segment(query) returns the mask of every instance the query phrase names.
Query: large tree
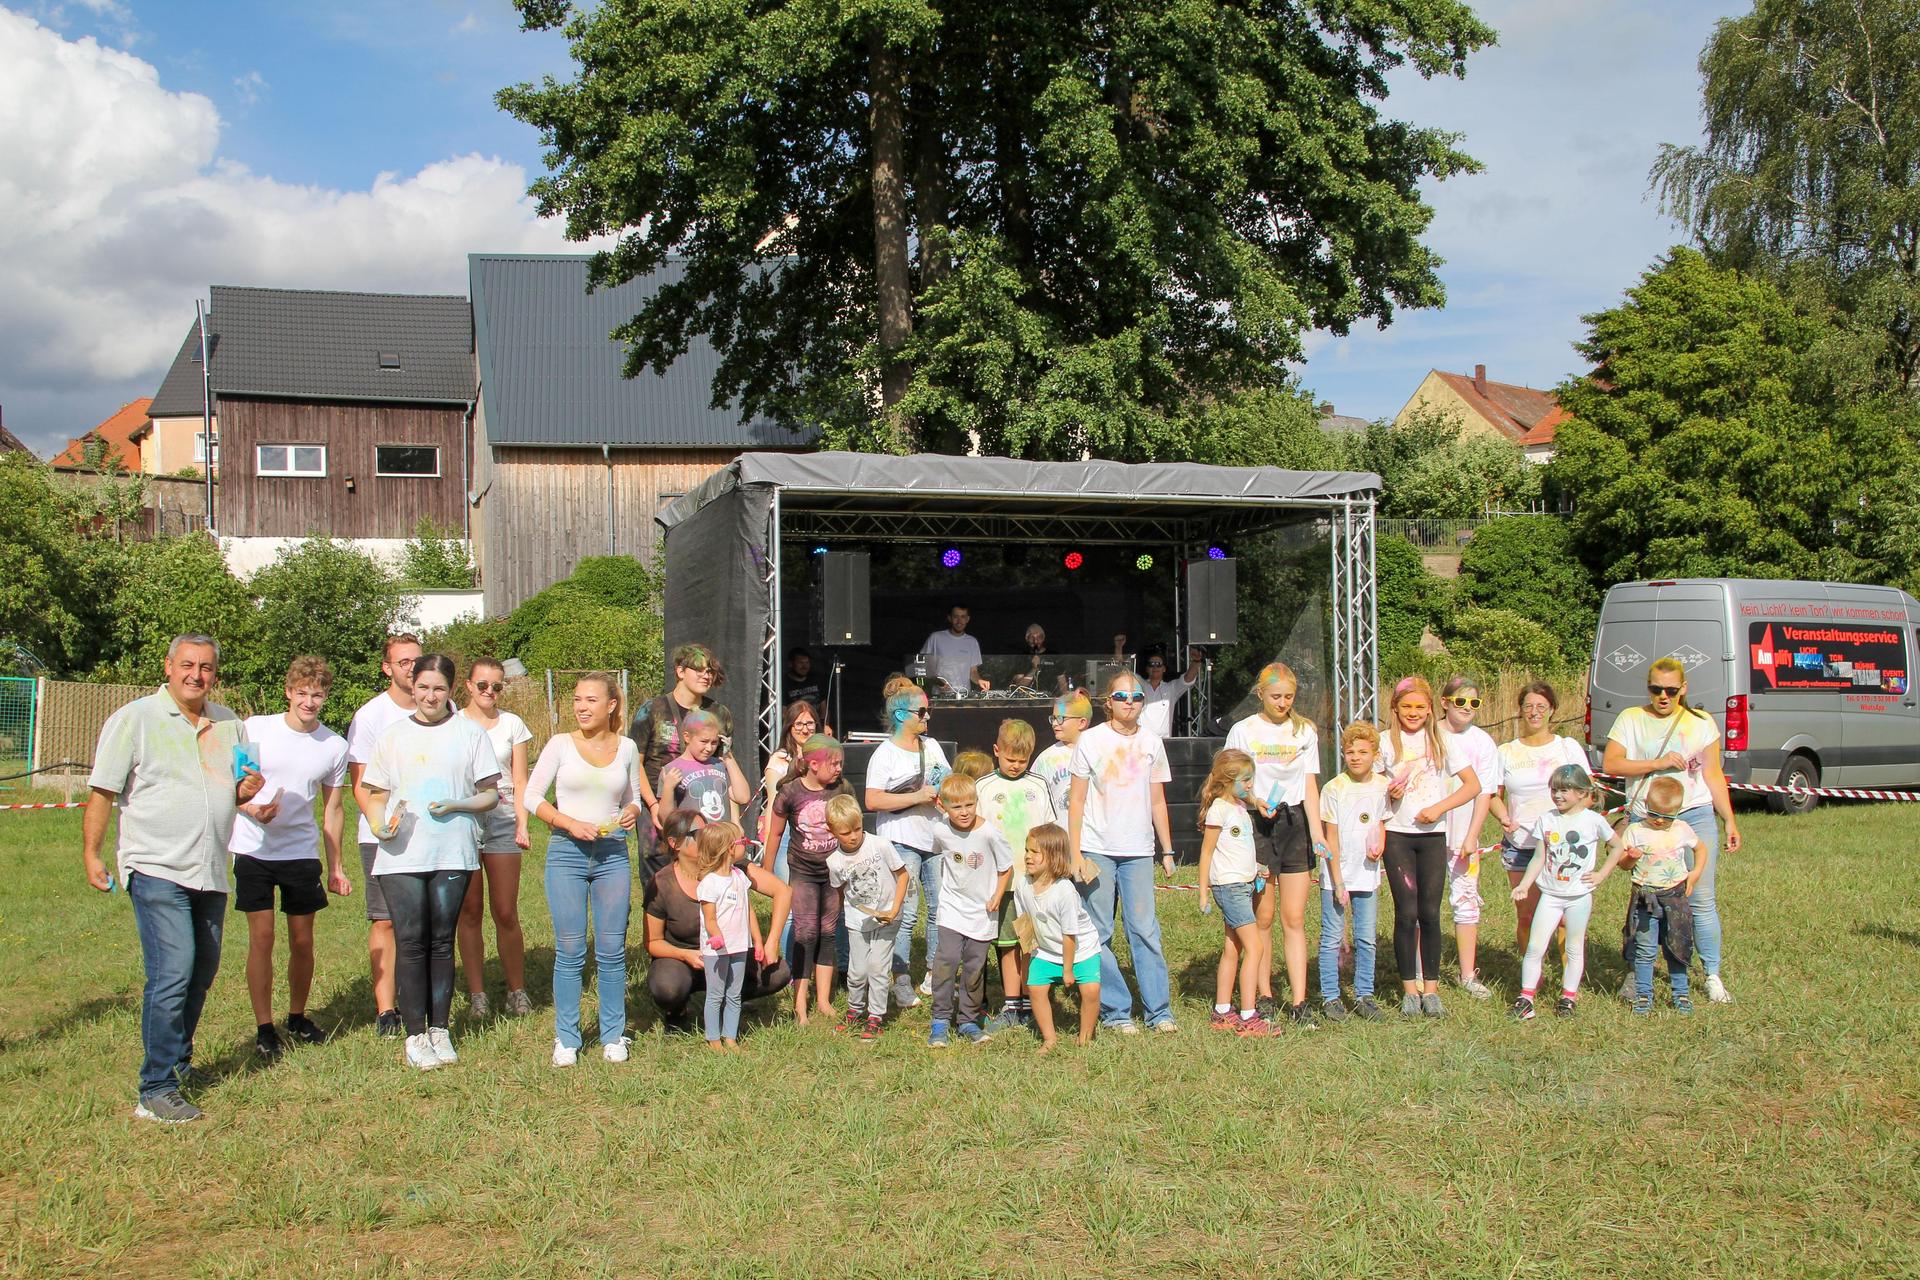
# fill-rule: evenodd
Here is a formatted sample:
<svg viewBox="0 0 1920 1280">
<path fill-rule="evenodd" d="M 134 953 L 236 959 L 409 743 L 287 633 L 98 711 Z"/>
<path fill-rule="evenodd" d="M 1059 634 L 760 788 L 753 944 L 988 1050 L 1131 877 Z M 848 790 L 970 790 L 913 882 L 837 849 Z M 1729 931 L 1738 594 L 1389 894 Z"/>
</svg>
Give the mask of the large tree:
<svg viewBox="0 0 1920 1280">
<path fill-rule="evenodd" d="M 544 212 L 564 215 L 572 237 L 618 236 L 592 272 L 599 285 L 630 280 L 679 255 L 686 271 L 619 330 L 633 370 L 663 367 L 703 334 L 722 352 L 714 399 L 823 429 L 830 444 L 985 451 L 1022 456 L 1182 457 L 1220 432 L 1194 428 L 1195 405 L 1245 416 L 1240 397 L 1291 390 L 1286 370 L 1308 328 L 1338 331 L 1444 300 L 1417 184 L 1473 168 L 1450 135 L 1383 116 L 1387 72 L 1410 63 L 1421 75 L 1462 74 L 1467 54 L 1493 38 L 1459 0 L 1267 0 L 1249 4 L 1116 0 L 1091 7 L 980 2 L 938 9 L 922 0 L 610 0 L 578 8 L 564 0 L 517 0 L 529 27 L 565 26 L 577 74 L 502 91 L 502 107 L 543 131 L 551 173 L 532 188 Z"/>
<path fill-rule="evenodd" d="M 1815 285 L 1857 326 L 1873 334 L 1880 389 L 1920 390 L 1920 0 L 1758 0 L 1750 14 L 1720 22 L 1700 57 L 1706 137 L 1704 146 L 1665 146 L 1652 174 L 1664 206 L 1694 231 L 1718 262 Z"/>
</svg>

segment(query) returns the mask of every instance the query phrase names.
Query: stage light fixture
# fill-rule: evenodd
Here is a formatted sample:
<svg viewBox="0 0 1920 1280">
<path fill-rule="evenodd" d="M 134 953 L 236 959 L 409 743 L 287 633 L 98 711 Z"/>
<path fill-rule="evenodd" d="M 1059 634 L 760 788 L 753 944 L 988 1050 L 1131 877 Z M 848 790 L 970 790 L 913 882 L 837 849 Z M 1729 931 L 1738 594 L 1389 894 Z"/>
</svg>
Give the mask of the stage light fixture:
<svg viewBox="0 0 1920 1280">
<path fill-rule="evenodd" d="M 1135 565 L 1138 570 L 1145 571 L 1150 570 L 1154 564 L 1154 557 L 1149 553 L 1142 553 L 1136 558 Z"/>
<path fill-rule="evenodd" d="M 812 548 L 811 554 L 814 556 L 822 556 L 828 554 L 828 547 L 824 545 L 817 545 Z"/>
<path fill-rule="evenodd" d="M 1210 545 L 1207 549 L 1207 558 L 1210 560 L 1223 560 L 1228 558 L 1227 552 L 1225 548 L 1219 545 Z"/>
<path fill-rule="evenodd" d="M 961 564 L 963 557 L 959 549 L 950 547 L 941 554 L 941 562 L 944 567 L 951 569 L 956 568 Z"/>
<path fill-rule="evenodd" d="M 1084 556 L 1080 551 L 1074 550 L 1066 552 L 1062 561 L 1064 568 L 1070 571 L 1077 571 L 1084 565 Z"/>
</svg>

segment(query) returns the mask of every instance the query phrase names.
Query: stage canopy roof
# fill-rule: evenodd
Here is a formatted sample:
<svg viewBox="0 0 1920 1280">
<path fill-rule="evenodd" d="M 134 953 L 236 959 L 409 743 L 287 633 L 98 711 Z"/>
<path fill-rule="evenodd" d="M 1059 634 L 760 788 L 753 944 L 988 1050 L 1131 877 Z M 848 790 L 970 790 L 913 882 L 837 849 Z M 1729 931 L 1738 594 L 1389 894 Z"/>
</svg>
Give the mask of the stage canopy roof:
<svg viewBox="0 0 1920 1280">
<path fill-rule="evenodd" d="M 760 487 L 779 491 L 782 530 L 796 536 L 883 537 L 895 540 L 995 540 L 1011 536 L 1082 541 L 1159 539 L 1177 543 L 1255 532 L 1378 493 L 1381 478 L 1371 473 L 1224 467 L 1188 463 L 1050 462 L 927 454 L 908 456 L 822 452 L 802 454 L 746 453 L 661 510 L 657 520 L 669 532 L 709 504 L 738 489 Z"/>
</svg>

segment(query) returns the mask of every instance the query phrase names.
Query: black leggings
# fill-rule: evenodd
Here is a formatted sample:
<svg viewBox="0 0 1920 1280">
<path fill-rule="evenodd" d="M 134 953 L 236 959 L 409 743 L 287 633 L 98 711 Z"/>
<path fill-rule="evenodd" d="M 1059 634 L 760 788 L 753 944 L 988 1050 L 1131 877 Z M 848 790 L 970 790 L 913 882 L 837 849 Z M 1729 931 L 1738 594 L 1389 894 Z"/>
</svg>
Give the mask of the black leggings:
<svg viewBox="0 0 1920 1280">
<path fill-rule="evenodd" d="M 822 964 L 831 967 L 834 963 L 834 941 L 842 914 L 842 891 L 824 882 L 795 877 L 791 882 L 791 916 L 793 931 L 790 962 L 794 976 L 800 980 L 813 980 L 815 965 Z"/>
<path fill-rule="evenodd" d="M 1417 970 L 1424 981 L 1439 980 L 1441 943 L 1440 908 L 1446 887 L 1448 854 L 1445 832 L 1411 834 L 1388 830 L 1385 836 L 1384 860 L 1394 908 L 1394 946 L 1396 962 L 1402 981 L 1412 981 Z"/>
<path fill-rule="evenodd" d="M 706 990 L 705 971 L 673 958 L 655 958 L 649 964 L 647 982 L 649 994 L 664 1019 L 678 1021 L 685 1016 L 694 994 Z M 749 953 L 741 998 L 744 1003 L 781 991 L 790 984 L 791 977 L 785 961 L 769 966 L 760 966 Z"/>
<path fill-rule="evenodd" d="M 472 871 L 440 871 L 436 872 L 383 874 L 378 877 L 387 902 L 396 939 L 396 984 L 398 1005 L 408 1035 L 423 1034 L 429 1027 L 446 1028 L 449 1024 L 454 974 L 453 952 L 456 928 Z"/>
</svg>

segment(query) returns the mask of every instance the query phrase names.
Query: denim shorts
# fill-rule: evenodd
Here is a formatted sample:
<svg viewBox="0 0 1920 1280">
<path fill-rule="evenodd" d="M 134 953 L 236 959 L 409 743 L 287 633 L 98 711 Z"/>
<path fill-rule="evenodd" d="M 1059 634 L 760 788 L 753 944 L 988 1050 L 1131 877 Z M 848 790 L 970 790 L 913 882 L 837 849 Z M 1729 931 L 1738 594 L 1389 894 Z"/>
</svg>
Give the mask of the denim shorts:
<svg viewBox="0 0 1920 1280">
<path fill-rule="evenodd" d="M 1036 957 L 1029 962 L 1027 977 L 1027 986 L 1050 987 L 1060 982 L 1062 975 L 1062 965 Z M 1098 985 L 1100 978 L 1100 953 L 1077 958 L 1072 970 L 1077 984 Z"/>
<path fill-rule="evenodd" d="M 1256 923 L 1252 901 L 1252 885 L 1247 883 L 1211 885 L 1211 896 L 1219 911 L 1226 928 L 1232 930 Z"/>
</svg>

